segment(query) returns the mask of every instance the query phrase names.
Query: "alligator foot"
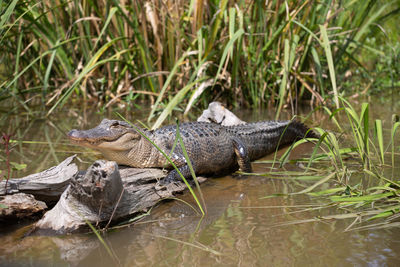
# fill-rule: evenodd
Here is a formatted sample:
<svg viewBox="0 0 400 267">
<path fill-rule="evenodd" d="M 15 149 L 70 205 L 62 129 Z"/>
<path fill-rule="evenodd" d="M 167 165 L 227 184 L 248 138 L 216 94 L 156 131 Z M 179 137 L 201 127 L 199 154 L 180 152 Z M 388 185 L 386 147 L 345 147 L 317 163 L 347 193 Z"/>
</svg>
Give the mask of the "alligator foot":
<svg viewBox="0 0 400 267">
<path fill-rule="evenodd" d="M 158 191 L 163 191 L 167 190 L 167 186 L 168 184 L 163 182 L 163 180 L 161 180 L 157 182 L 154 186 L 155 190 Z"/>
<path fill-rule="evenodd" d="M 234 173 L 231 175 L 233 179 L 242 180 L 247 179 L 248 177 L 248 175 L 246 175 L 239 173 Z"/>
</svg>

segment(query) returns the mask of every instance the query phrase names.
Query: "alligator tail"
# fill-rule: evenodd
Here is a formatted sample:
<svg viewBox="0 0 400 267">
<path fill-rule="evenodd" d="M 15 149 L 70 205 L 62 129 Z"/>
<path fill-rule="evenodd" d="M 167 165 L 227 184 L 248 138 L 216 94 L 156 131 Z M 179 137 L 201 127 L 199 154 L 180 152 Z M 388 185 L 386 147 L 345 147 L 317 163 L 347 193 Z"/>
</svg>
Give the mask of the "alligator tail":
<svg viewBox="0 0 400 267">
<path fill-rule="evenodd" d="M 290 122 L 287 129 L 286 130 L 290 132 L 293 132 L 297 139 L 310 138 L 319 138 L 318 134 L 316 133 L 301 122 L 295 120 Z"/>
</svg>

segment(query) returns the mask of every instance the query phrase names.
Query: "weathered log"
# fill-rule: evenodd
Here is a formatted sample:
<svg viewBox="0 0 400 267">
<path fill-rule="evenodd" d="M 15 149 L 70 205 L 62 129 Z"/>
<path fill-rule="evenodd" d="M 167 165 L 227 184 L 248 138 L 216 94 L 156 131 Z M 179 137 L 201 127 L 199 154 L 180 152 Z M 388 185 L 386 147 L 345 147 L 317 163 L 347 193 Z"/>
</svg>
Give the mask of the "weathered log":
<svg viewBox="0 0 400 267">
<path fill-rule="evenodd" d="M 36 200 L 33 195 L 22 193 L 18 193 L 11 195 L 0 196 L 0 222 L 9 223 L 23 219 L 30 218 L 33 216 L 40 216 L 48 206 L 44 202 Z"/>
<path fill-rule="evenodd" d="M 204 110 L 202 114 L 197 120 L 198 121 L 208 122 L 212 122 L 220 124 L 224 126 L 230 126 L 234 125 L 245 124 L 246 122 L 241 120 L 234 114 L 223 106 L 220 102 L 213 102 L 209 104 L 208 109 Z"/>
<path fill-rule="evenodd" d="M 23 178 L 10 179 L 7 184 L 7 190 L 5 187 L 6 182 L 4 181 L 0 182 L 0 196 L 7 194 L 25 193 L 34 195 L 36 199 L 44 201 L 57 201 L 68 185 L 71 179 L 78 171 L 77 165 L 72 162 L 76 155 L 69 157 L 57 166 L 55 166 L 49 169 L 39 173 L 30 175 Z"/>
<path fill-rule="evenodd" d="M 44 202 L 51 203 L 55 203 L 60 197 L 68 185 L 71 179 L 78 171 L 76 164 L 72 162 L 75 156 L 71 156 L 58 165 L 51 168 L 40 173 L 30 175 L 23 178 L 11 179 L 8 182 L 6 191 L 6 182 L 2 181 L 0 184 L 0 223 L 9 223 L 25 219 L 34 219 L 40 218 L 47 206 Z"/>
<path fill-rule="evenodd" d="M 131 217 L 135 214 L 146 211 L 163 199 L 173 197 L 174 193 L 181 192 L 186 189 L 185 183 L 180 182 L 172 183 L 162 188 L 157 187 L 157 181 L 166 175 L 161 169 L 149 169 L 123 168 L 119 170 L 118 166 L 115 162 L 102 160 L 98 160 L 89 168 L 85 175 L 78 174 L 71 180 L 71 184 L 62 195 L 59 201 L 53 209 L 46 213 L 44 217 L 35 225 L 35 232 L 64 234 L 84 230 L 87 226 L 87 222 L 94 224 L 105 223 Z M 207 178 L 198 178 L 199 182 L 204 182 Z"/>
</svg>

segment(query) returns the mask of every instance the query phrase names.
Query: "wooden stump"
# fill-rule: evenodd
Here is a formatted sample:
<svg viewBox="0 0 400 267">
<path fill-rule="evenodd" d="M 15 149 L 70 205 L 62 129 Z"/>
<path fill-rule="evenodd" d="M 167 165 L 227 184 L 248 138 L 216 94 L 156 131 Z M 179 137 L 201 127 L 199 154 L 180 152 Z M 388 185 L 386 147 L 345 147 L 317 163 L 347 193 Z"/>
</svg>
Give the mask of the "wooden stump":
<svg viewBox="0 0 400 267">
<path fill-rule="evenodd" d="M 119 170 L 118 165 L 112 161 L 98 160 L 89 168 L 85 175 L 77 174 L 71 181 L 70 185 L 62 195 L 59 201 L 53 209 L 46 213 L 40 221 L 36 223 L 34 232 L 43 233 L 53 233 L 62 234 L 87 230 L 87 223 L 104 225 L 112 221 L 120 221 L 126 218 L 130 218 L 134 215 L 146 211 L 163 199 L 173 197 L 175 193 L 185 191 L 186 185 L 181 182 L 172 183 L 163 188 L 157 187 L 157 181 L 167 175 L 161 169 L 154 169 L 123 168 Z M 198 178 L 199 182 L 204 182 L 207 178 Z"/>
</svg>

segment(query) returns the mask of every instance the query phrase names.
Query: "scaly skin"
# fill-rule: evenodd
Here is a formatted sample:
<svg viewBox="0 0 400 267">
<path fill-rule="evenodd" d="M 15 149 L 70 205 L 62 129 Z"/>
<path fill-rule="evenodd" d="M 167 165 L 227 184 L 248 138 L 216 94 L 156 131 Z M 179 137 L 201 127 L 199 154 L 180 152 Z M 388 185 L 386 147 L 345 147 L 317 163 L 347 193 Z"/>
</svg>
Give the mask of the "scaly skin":
<svg viewBox="0 0 400 267">
<path fill-rule="evenodd" d="M 251 172 L 251 166 L 250 161 L 264 156 L 274 151 L 278 145 L 284 145 L 305 137 L 316 137 L 316 135 L 300 122 L 292 121 L 265 121 L 233 126 L 222 126 L 216 123 L 198 122 L 183 123 L 178 127 L 181 137 L 196 174 L 215 175 L 240 167 L 243 171 Z M 145 138 L 126 122 L 115 120 L 104 119 L 97 127 L 86 131 L 72 130 L 68 133 L 69 138 L 76 143 L 100 151 L 106 159 L 115 161 L 119 164 L 142 168 L 151 167 L 168 168 L 172 167 L 161 153 Z M 176 140 L 176 125 L 170 125 L 151 131 L 137 128 L 151 140 L 168 155 L 186 178 L 191 177 L 190 171 L 188 167 L 180 145 Z M 172 181 L 179 177 L 176 170 L 172 170 L 168 175 L 164 183 Z M 174 151 L 170 152 L 175 145 Z"/>
</svg>

